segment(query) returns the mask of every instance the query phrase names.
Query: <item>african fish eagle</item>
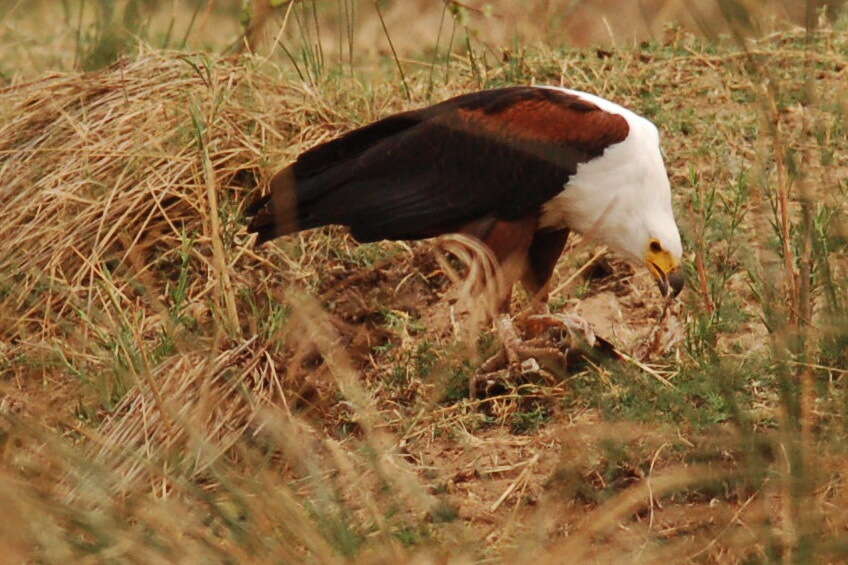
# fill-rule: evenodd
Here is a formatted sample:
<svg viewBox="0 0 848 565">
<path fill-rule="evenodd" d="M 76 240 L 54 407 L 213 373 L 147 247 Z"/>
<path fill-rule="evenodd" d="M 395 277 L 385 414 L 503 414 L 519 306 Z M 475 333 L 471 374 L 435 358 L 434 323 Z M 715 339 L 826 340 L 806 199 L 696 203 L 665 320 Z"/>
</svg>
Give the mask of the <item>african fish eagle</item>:
<svg viewBox="0 0 848 565">
<path fill-rule="evenodd" d="M 672 208 L 670 186 L 660 149 L 658 130 L 652 122 L 610 101 L 583 92 L 555 87 L 517 86 L 464 94 L 422 109 L 395 114 L 309 149 L 271 179 L 270 194 L 259 199 L 248 210 L 250 232 L 258 233 L 257 244 L 300 230 L 333 224 L 348 226 L 357 241 L 412 240 L 452 233 L 471 235 L 487 245 L 501 264 L 518 258 L 517 275 L 507 281 L 507 293 L 519 278 L 530 294 L 545 303 L 552 272 L 572 230 L 593 238 L 632 261 L 646 265 L 664 295 L 678 295 L 685 281 L 680 271 L 682 247 Z"/>
</svg>

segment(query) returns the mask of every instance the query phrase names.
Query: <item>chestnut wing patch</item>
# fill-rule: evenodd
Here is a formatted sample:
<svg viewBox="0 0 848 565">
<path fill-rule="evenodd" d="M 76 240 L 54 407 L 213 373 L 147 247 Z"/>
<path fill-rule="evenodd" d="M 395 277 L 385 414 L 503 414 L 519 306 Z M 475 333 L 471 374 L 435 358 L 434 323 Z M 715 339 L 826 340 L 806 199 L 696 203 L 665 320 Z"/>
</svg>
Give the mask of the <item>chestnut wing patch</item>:
<svg viewBox="0 0 848 565">
<path fill-rule="evenodd" d="M 593 157 L 600 156 L 607 147 L 624 140 L 630 131 L 627 122 L 622 116 L 604 111 L 593 105 L 569 94 L 557 92 L 556 98 L 523 99 L 500 111 L 488 112 L 484 109 L 460 109 L 459 114 L 469 125 L 473 124 L 494 135 L 561 146 L 569 146 L 582 151 Z"/>
</svg>

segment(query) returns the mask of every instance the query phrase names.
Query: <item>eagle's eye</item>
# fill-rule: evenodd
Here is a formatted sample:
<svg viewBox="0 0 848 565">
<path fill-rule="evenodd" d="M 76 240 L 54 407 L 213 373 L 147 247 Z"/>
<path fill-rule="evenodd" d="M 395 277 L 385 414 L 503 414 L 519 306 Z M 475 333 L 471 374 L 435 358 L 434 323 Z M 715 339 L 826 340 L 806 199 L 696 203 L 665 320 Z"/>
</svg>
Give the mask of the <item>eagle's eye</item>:
<svg viewBox="0 0 848 565">
<path fill-rule="evenodd" d="M 652 252 L 658 253 L 662 251 L 662 247 L 658 240 L 654 239 L 650 241 L 650 245 L 649 247 Z"/>
</svg>

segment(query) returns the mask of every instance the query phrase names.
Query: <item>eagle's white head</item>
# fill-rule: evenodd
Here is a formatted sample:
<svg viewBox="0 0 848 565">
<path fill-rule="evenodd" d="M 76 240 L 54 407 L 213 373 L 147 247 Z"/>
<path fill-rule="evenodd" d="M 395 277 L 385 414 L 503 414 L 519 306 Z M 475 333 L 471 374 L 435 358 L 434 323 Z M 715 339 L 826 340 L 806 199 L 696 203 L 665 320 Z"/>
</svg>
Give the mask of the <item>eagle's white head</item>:
<svg viewBox="0 0 848 565">
<path fill-rule="evenodd" d="M 608 147 L 601 156 L 579 165 L 576 173 L 570 177 L 563 192 L 545 205 L 541 222 L 543 226 L 567 227 L 604 244 L 637 264 L 644 264 L 656 280 L 664 295 L 679 293 L 685 281 L 680 268 L 683 250 L 679 232 L 672 209 L 670 186 L 660 149 L 658 130 L 652 122 L 612 102 L 583 92 L 567 90 L 608 112 L 620 115 L 628 122 L 630 130 L 625 140 Z"/>
</svg>

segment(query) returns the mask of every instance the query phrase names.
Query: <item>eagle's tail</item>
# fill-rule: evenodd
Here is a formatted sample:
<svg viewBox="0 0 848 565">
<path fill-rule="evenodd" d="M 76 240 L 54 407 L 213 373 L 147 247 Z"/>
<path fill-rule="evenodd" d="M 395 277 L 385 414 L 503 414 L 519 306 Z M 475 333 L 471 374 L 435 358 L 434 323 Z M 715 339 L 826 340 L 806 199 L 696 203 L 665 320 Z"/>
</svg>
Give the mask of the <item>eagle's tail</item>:
<svg viewBox="0 0 848 565">
<path fill-rule="evenodd" d="M 298 231 L 297 212 L 297 201 L 294 176 L 291 165 L 278 173 L 272 180 L 269 194 L 258 198 L 248 206 L 245 212 L 246 217 L 251 219 L 247 229 L 249 233 L 258 233 L 256 244 L 258 245 L 281 236 Z"/>
</svg>

